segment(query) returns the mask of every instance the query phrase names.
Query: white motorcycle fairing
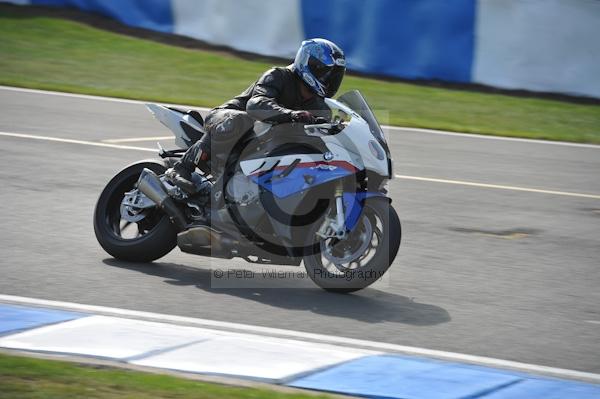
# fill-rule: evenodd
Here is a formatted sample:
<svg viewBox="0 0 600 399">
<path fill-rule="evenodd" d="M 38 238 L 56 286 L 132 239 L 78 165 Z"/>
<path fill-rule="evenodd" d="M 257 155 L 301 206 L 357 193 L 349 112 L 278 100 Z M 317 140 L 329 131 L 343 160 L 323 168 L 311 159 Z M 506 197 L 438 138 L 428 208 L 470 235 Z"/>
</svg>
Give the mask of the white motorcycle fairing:
<svg viewBox="0 0 600 399">
<path fill-rule="evenodd" d="M 175 137 L 175 145 L 182 149 L 187 149 L 196 141 L 206 133 L 204 127 L 188 113 L 178 112 L 161 105 L 148 103 L 146 106 L 153 116 L 169 129 L 172 131 Z M 197 137 L 189 137 L 194 135 Z"/>
</svg>

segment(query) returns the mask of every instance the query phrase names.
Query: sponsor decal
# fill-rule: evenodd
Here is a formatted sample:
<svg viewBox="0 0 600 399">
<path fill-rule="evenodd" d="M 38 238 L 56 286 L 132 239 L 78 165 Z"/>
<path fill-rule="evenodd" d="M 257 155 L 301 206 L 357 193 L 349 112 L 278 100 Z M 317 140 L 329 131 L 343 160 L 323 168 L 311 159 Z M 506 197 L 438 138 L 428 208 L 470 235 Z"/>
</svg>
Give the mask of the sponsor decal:
<svg viewBox="0 0 600 399">
<path fill-rule="evenodd" d="M 346 63 L 345 59 L 341 58 L 337 58 L 339 59 L 335 59 L 335 65 L 337 66 L 346 67 Z"/>
<path fill-rule="evenodd" d="M 316 85 L 316 83 L 312 76 L 308 73 L 306 71 L 303 75 L 303 78 L 308 85 L 315 87 Z"/>
</svg>

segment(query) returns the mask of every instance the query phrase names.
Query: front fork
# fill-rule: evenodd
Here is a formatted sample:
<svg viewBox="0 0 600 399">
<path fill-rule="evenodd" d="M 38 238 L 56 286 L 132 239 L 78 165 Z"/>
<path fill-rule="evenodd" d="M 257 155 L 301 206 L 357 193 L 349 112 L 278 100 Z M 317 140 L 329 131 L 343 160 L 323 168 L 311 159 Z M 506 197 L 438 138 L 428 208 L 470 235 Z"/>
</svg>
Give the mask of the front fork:
<svg viewBox="0 0 600 399">
<path fill-rule="evenodd" d="M 336 212 L 335 213 L 335 218 L 330 217 L 326 217 L 324 222 L 317 234 L 323 238 L 336 238 L 342 240 L 347 237 L 346 217 L 343 198 L 344 192 L 342 181 L 340 179 L 336 184 L 334 195 Z"/>
</svg>

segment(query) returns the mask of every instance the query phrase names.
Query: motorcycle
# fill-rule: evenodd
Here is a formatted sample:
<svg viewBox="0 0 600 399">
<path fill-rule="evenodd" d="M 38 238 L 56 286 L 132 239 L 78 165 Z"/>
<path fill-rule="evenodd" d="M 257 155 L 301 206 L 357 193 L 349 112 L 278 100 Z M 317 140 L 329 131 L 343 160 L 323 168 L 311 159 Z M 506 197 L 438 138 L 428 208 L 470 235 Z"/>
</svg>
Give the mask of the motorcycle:
<svg viewBox="0 0 600 399">
<path fill-rule="evenodd" d="M 166 172 L 187 149 L 205 134 L 203 117 L 197 112 L 152 104 L 145 105 L 153 115 L 173 132 L 177 149 L 167 151 L 158 143 L 159 160 L 145 160 L 129 165 L 112 178 L 100 195 L 94 212 L 94 229 L 98 242 L 107 253 L 118 259 L 137 262 L 151 262 L 166 255 L 177 246 L 186 253 L 225 259 L 242 258 L 251 263 L 301 266 L 302 260 L 308 276 L 319 286 L 329 291 L 350 292 L 365 288 L 382 277 L 395 259 L 401 240 L 401 223 L 387 195 L 386 185 L 393 176 L 391 156 L 385 135 L 360 91 L 351 91 L 335 99 L 324 99 L 334 115 L 331 120 L 308 125 L 294 124 L 273 125 L 257 121 L 254 126 L 226 151 L 213 151 L 211 175 L 196 170 L 191 177 L 198 191 L 194 195 L 187 194 L 173 183 Z"/>
</svg>

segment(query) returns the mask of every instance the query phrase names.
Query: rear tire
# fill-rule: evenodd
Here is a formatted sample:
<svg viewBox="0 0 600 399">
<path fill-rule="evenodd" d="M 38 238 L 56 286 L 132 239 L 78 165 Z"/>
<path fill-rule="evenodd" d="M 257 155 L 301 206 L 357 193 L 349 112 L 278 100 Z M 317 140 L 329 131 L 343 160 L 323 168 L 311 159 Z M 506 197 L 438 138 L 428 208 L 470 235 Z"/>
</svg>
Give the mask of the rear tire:
<svg viewBox="0 0 600 399">
<path fill-rule="evenodd" d="M 97 202 L 94 214 L 94 232 L 99 243 L 106 252 L 117 259 L 135 262 L 151 262 L 168 254 L 176 245 L 177 232 L 170 220 L 160 209 L 151 209 L 146 221 L 148 229 L 143 235 L 130 239 L 126 239 L 117 234 L 115 230 L 115 219 L 125 192 L 129 191 L 133 188 L 143 169 L 147 168 L 158 174 L 163 174 L 167 167 L 156 161 L 143 161 L 129 166 L 124 169 L 111 179 L 102 192 Z"/>
<path fill-rule="evenodd" d="M 348 293 L 360 290 L 372 284 L 384 275 L 394 260 L 399 249 L 401 238 L 401 226 L 398 214 L 385 198 L 372 198 L 366 200 L 361 218 L 379 218 L 382 222 L 377 241 L 378 245 L 372 258 L 364 265 L 344 272 L 336 270 L 331 271 L 331 264 L 329 268 L 324 266 L 322 244 L 316 235 L 320 226 L 316 224 L 309 230 L 307 246 L 309 253 L 304 258 L 304 264 L 309 277 L 320 287 L 331 292 Z M 375 229 L 372 237 L 376 236 Z M 340 273 L 339 277 L 336 273 Z"/>
</svg>

